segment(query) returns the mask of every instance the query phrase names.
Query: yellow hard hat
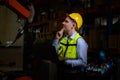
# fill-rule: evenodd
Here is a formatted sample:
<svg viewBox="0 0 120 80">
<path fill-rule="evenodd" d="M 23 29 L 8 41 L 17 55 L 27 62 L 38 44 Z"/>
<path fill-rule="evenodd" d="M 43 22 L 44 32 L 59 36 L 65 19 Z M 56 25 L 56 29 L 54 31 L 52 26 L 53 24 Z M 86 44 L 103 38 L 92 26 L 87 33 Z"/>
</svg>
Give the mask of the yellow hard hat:
<svg viewBox="0 0 120 80">
<path fill-rule="evenodd" d="M 77 24 L 78 29 L 82 26 L 83 22 L 82 16 L 78 13 L 72 13 L 68 15 L 68 16 L 74 20 Z"/>
</svg>

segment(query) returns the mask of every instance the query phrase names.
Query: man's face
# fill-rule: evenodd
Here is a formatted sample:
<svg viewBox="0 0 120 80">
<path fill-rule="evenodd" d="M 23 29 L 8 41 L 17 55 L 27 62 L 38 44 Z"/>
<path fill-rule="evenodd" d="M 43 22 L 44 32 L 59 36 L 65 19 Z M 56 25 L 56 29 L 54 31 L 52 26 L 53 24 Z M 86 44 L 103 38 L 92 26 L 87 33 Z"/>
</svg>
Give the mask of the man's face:
<svg viewBox="0 0 120 80">
<path fill-rule="evenodd" d="M 71 31 L 74 27 L 73 21 L 68 17 L 66 17 L 64 21 L 62 23 L 63 27 L 65 31 L 66 32 L 67 32 Z"/>
</svg>

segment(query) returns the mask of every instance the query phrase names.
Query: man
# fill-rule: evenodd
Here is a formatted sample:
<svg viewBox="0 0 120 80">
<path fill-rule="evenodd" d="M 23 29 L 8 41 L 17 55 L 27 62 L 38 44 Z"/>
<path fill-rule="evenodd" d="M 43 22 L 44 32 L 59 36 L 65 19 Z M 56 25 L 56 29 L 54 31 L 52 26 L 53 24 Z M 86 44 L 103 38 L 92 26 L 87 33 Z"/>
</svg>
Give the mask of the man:
<svg viewBox="0 0 120 80">
<path fill-rule="evenodd" d="M 55 40 L 53 41 L 53 45 L 55 48 L 58 54 L 59 58 L 60 61 L 64 63 L 64 65 L 68 65 L 72 68 L 77 67 L 86 67 L 87 61 L 87 52 L 88 46 L 84 39 L 83 40 L 82 36 L 80 36 L 78 32 L 81 26 L 82 26 L 83 20 L 80 14 L 78 13 L 70 13 L 72 14 L 68 14 L 65 19 L 62 23 L 63 27 L 61 30 L 56 33 Z"/>
</svg>

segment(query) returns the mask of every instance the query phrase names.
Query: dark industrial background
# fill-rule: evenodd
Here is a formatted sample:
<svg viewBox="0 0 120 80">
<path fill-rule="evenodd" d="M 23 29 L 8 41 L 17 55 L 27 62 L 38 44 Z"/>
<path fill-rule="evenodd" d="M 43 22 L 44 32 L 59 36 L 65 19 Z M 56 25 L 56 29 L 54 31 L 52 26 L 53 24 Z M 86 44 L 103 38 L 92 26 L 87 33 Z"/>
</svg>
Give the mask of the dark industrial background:
<svg viewBox="0 0 120 80">
<path fill-rule="evenodd" d="M 16 78 L 23 76 L 28 76 L 33 78 L 33 80 L 56 80 L 57 73 L 56 65 L 57 61 L 58 61 L 56 53 L 54 49 L 51 45 L 52 41 L 54 38 L 56 31 L 57 31 L 62 27 L 60 23 L 64 20 L 66 13 L 77 12 L 81 14 L 83 18 L 83 24 L 81 29 L 79 32 L 87 42 L 89 46 L 88 53 L 88 63 L 87 70 L 85 71 L 87 74 L 88 80 L 98 80 L 98 78 L 101 80 L 120 80 L 120 25 L 120 0 L 12 0 L 14 1 L 18 1 L 21 5 L 27 9 L 29 3 L 32 3 L 34 5 L 35 13 L 33 21 L 30 23 L 27 22 L 27 20 L 26 16 L 22 15 L 21 16 L 22 12 L 18 12 L 17 10 L 10 6 L 9 1 L 13 1 L 11 0 L 0 0 L 0 80 L 5 80 L 5 78 L 9 78 L 9 80 L 13 80 Z M 100 58 L 100 54 L 102 50 L 105 55 L 104 58 L 107 60 L 106 62 L 103 58 Z M 16 40 L 16 37 L 22 29 L 24 29 L 24 33 L 20 34 Z M 15 39 L 15 44 L 10 44 L 14 41 Z"/>
</svg>

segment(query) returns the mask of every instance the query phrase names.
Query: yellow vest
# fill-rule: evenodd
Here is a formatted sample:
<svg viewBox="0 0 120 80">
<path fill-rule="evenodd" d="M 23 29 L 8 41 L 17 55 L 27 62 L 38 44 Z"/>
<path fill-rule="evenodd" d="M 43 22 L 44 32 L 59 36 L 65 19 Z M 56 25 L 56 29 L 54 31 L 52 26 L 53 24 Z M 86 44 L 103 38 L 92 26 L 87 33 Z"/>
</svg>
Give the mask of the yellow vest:
<svg viewBox="0 0 120 80">
<path fill-rule="evenodd" d="M 58 51 L 59 58 L 60 60 L 65 59 L 74 59 L 78 58 L 76 50 L 77 45 L 77 41 L 79 37 L 80 38 L 82 37 L 77 33 L 74 38 L 75 39 L 68 40 L 67 42 L 66 38 L 67 37 L 65 37 L 61 39 Z"/>
</svg>

